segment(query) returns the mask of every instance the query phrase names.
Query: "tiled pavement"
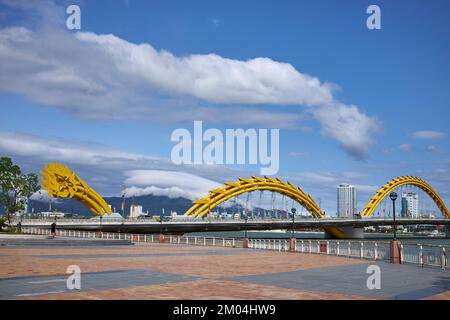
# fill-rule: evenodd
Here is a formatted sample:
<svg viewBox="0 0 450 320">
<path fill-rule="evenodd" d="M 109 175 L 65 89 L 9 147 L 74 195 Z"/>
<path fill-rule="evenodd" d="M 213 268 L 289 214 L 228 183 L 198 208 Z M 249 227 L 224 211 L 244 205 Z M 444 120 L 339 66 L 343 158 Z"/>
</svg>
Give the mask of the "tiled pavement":
<svg viewBox="0 0 450 320">
<path fill-rule="evenodd" d="M 148 244 L 129 246 L 70 246 L 0 246 L 0 299 L 450 299 L 450 276 L 448 271 L 405 265 L 393 265 L 386 263 L 311 254 L 261 251 L 243 249 Z M 81 270 L 81 290 L 69 291 L 66 287 L 66 270 L 69 265 L 78 265 Z M 369 276 L 366 272 L 369 264 L 377 264 L 381 270 L 381 289 L 369 290 L 365 284 Z"/>
</svg>

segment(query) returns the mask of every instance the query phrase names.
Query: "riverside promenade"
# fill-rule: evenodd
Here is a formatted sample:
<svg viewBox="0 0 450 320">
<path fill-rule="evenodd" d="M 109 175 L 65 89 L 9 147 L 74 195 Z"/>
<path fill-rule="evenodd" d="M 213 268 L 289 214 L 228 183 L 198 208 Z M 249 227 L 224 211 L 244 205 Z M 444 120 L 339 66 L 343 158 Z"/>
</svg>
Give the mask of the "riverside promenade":
<svg viewBox="0 0 450 320">
<path fill-rule="evenodd" d="M 90 242 L 75 240 L 70 245 L 53 242 L 45 236 L 29 236 L 34 241 L 1 241 L 10 236 L 0 236 L 0 294 L 0 299 L 263 299 L 450 299 L 450 273 L 436 268 L 422 268 L 412 265 L 396 265 L 380 261 L 372 261 L 332 256 L 236 248 L 209 247 L 148 243 L 127 244 L 102 242 L 95 245 L 95 238 Z M 69 276 L 66 272 L 69 265 L 79 266 L 81 273 L 81 289 L 67 290 L 66 281 Z M 371 265 L 379 266 L 381 273 L 381 289 L 371 289 L 367 288 L 367 268 Z"/>
</svg>

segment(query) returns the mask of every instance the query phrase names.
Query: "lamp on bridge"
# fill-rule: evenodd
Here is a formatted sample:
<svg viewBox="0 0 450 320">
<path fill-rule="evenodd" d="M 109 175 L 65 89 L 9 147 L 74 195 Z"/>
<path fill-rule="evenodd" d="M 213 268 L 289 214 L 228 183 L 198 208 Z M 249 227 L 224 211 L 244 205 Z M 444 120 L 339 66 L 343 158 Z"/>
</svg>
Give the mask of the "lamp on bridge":
<svg viewBox="0 0 450 320">
<path fill-rule="evenodd" d="M 394 236 L 394 240 L 396 240 L 397 239 L 396 234 L 396 217 L 395 206 L 395 202 L 398 196 L 396 192 L 391 192 L 389 196 L 393 203 L 393 222 Z"/>
</svg>

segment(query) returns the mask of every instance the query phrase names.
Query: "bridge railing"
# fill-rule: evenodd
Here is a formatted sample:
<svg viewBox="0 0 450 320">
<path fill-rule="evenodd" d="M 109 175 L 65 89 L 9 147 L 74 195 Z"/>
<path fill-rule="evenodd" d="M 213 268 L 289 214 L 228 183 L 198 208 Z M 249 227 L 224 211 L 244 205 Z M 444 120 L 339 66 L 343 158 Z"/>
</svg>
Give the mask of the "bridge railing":
<svg viewBox="0 0 450 320">
<path fill-rule="evenodd" d="M 96 217 L 94 218 L 58 218 L 56 219 L 60 223 L 87 224 L 129 223 L 143 224 L 147 223 L 161 223 L 153 218 L 118 218 L 106 217 L 102 219 Z M 169 217 L 164 217 L 166 220 L 162 223 L 183 223 L 200 222 L 198 223 L 228 222 L 232 223 L 237 222 L 245 223 L 245 219 L 230 218 L 220 219 L 206 218 L 204 219 L 196 217 L 184 217 L 182 216 L 173 218 Z M 359 219 L 345 217 L 336 217 L 326 217 L 321 219 L 313 217 L 296 217 L 296 223 L 314 221 L 389 221 L 393 218 L 381 217 L 367 217 Z M 54 217 L 37 217 L 33 218 L 12 218 L 12 224 L 15 225 L 20 221 L 22 225 L 37 223 L 49 224 L 55 221 Z M 268 223 L 285 222 L 293 221 L 291 219 L 281 218 L 250 218 L 246 221 L 249 223 L 260 223 L 264 222 Z M 405 224 L 410 221 L 414 223 L 423 221 L 427 222 L 432 221 L 438 221 L 443 219 L 438 218 L 420 217 L 412 219 L 397 217 L 398 225 Z"/>
</svg>

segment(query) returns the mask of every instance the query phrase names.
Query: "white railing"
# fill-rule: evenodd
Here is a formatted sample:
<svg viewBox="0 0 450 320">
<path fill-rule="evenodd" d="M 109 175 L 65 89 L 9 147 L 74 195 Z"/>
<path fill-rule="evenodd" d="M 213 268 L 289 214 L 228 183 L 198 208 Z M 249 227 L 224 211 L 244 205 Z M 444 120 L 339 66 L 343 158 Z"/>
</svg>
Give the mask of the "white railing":
<svg viewBox="0 0 450 320">
<path fill-rule="evenodd" d="M 165 243 L 187 245 L 209 246 L 224 247 L 243 247 L 243 239 L 211 237 L 189 236 L 183 236 L 167 235 L 162 238 L 158 235 L 150 234 L 133 234 L 123 233 L 101 232 L 90 231 L 62 230 L 60 229 L 56 231 L 56 236 L 64 237 L 81 238 L 93 239 L 94 238 L 100 239 L 125 240 L 135 243 L 143 242 L 144 243 Z M 22 232 L 27 234 L 50 235 L 51 231 L 47 228 L 26 227 L 22 227 Z"/>
<path fill-rule="evenodd" d="M 371 260 L 390 261 L 390 243 L 386 241 L 370 241 L 326 240 L 296 240 L 293 252 L 320 254 L 339 256 Z M 430 266 L 439 267 L 445 270 L 449 267 L 450 259 L 448 255 L 449 247 L 433 245 L 405 244 L 401 246 L 401 262 L 407 264 L 416 264 L 420 266 Z M 249 248 L 282 251 L 286 251 L 290 250 L 288 241 L 283 239 L 277 240 L 249 239 Z"/>
<path fill-rule="evenodd" d="M 304 240 L 296 239 L 292 252 L 330 255 L 361 259 L 390 261 L 390 243 L 386 241 L 328 240 Z M 113 239 L 116 240 L 126 240 L 135 243 L 164 243 L 182 245 L 207 246 L 239 248 L 244 248 L 244 240 L 237 238 L 203 237 L 199 236 L 185 236 L 167 235 L 163 236 L 152 234 L 136 234 L 90 231 L 64 230 L 56 230 L 56 235 L 63 237 Z M 450 265 L 450 259 L 449 255 L 450 247 L 446 246 L 419 244 L 400 244 L 400 251 L 401 263 L 408 264 L 415 264 L 421 266 L 432 266 L 441 268 L 445 271 Z M 291 251 L 290 246 L 290 241 L 285 239 L 248 239 L 248 248 L 263 250 L 282 251 Z M 22 232 L 31 234 L 44 235 L 50 235 L 50 228 L 22 227 Z"/>
<path fill-rule="evenodd" d="M 416 264 L 420 266 L 431 266 L 440 267 L 445 270 L 449 267 L 450 260 L 448 254 L 450 247 L 448 246 L 441 246 L 422 244 L 401 244 L 401 255 L 402 263 L 409 263 Z"/>
</svg>

